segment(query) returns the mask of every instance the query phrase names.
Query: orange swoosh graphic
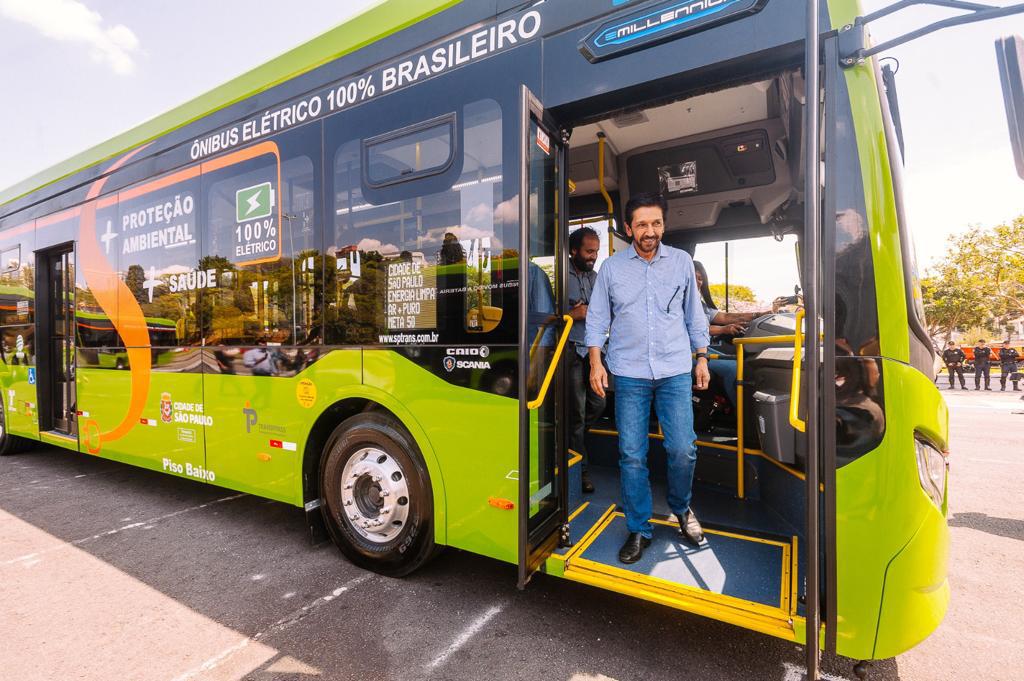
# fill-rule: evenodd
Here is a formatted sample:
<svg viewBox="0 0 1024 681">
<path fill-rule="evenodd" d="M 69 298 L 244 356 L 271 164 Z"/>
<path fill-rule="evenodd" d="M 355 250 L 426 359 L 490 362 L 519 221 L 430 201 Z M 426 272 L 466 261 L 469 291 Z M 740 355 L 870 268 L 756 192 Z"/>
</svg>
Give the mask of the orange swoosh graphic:
<svg viewBox="0 0 1024 681">
<path fill-rule="evenodd" d="M 97 199 L 111 174 L 146 147 L 141 147 L 124 156 L 113 164 L 105 177 L 98 180 L 91 186 L 80 214 L 80 229 L 79 252 L 82 260 L 84 277 L 97 302 L 110 319 L 127 346 L 137 346 L 128 348 L 131 383 L 131 393 L 127 411 L 121 422 L 113 429 L 99 435 L 99 443 L 120 439 L 137 423 L 148 397 L 151 374 L 151 362 L 150 341 L 143 311 L 127 285 L 120 279 L 99 247 L 96 236 L 96 221 Z"/>
<path fill-rule="evenodd" d="M 111 430 L 99 434 L 95 450 L 89 445 L 89 451 L 97 454 L 102 443 L 116 440 L 124 436 L 138 423 L 147 400 L 151 382 L 152 366 L 149 331 L 144 312 L 134 295 L 111 265 L 97 243 L 96 228 L 96 210 L 122 201 L 263 155 L 274 155 L 277 168 L 277 186 L 281 187 L 280 174 L 280 153 L 275 141 L 266 141 L 211 160 L 198 164 L 140 186 L 123 191 L 116 195 L 97 200 L 108 178 L 99 179 L 91 187 L 80 214 L 80 232 L 79 251 L 84 277 L 99 306 L 108 316 L 127 347 L 131 380 L 131 393 L 127 410 L 121 422 Z M 146 147 L 140 147 L 117 161 L 107 172 L 113 172 Z M 279 253 L 267 259 L 251 261 L 243 264 L 272 261 L 280 257 Z M 282 206 L 278 201 L 278 223 L 280 225 Z"/>
</svg>

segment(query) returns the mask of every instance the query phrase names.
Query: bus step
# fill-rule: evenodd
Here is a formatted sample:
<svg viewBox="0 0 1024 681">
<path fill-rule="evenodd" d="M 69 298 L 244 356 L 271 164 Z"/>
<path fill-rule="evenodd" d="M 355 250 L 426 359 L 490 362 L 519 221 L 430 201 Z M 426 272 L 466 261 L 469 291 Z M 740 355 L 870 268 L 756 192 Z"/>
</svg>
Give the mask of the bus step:
<svg viewBox="0 0 1024 681">
<path fill-rule="evenodd" d="M 795 642 L 796 601 L 794 594 L 795 551 L 796 539 L 781 541 L 721 530 L 705 528 L 706 541 L 699 548 L 677 539 L 677 524 L 662 520 L 652 520 L 654 531 L 651 545 L 637 563 L 626 565 L 618 562 L 617 553 L 628 533 L 623 513 L 606 513 L 600 523 L 566 554 L 565 578 L 574 580 L 704 615 Z"/>
</svg>

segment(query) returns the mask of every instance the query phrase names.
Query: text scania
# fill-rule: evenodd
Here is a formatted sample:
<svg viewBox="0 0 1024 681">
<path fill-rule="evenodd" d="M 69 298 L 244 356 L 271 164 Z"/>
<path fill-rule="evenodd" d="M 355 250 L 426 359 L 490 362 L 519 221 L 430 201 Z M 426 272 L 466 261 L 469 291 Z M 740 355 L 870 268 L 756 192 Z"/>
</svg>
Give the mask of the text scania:
<svg viewBox="0 0 1024 681">
<path fill-rule="evenodd" d="M 713 8 L 733 3 L 736 0 L 700 0 L 694 2 L 686 3 L 681 6 L 618 28 L 604 35 L 606 40 L 613 40 L 648 31 L 652 29 L 672 23 L 679 19 L 696 15 Z"/>
<path fill-rule="evenodd" d="M 382 90 L 386 92 L 418 81 L 423 78 L 441 74 L 445 71 L 534 38 L 541 30 L 541 15 L 536 10 L 527 12 L 517 19 L 510 19 L 458 39 L 436 48 L 431 52 L 386 68 L 382 72 Z"/>
</svg>

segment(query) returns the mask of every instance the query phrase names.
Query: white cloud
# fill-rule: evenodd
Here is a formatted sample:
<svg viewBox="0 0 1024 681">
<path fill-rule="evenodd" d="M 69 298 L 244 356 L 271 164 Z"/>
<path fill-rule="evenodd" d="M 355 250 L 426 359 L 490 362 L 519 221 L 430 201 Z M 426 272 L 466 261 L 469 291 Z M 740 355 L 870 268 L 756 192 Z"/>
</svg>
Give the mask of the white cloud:
<svg viewBox="0 0 1024 681">
<path fill-rule="evenodd" d="M 111 26 L 104 23 L 102 16 L 78 0 L 0 0 L 0 15 L 30 25 L 46 37 L 59 41 L 83 44 L 89 48 L 90 55 L 95 61 L 106 64 L 118 75 L 130 75 L 135 69 L 135 56 L 139 51 L 139 40 L 131 29 L 121 24 Z"/>
</svg>

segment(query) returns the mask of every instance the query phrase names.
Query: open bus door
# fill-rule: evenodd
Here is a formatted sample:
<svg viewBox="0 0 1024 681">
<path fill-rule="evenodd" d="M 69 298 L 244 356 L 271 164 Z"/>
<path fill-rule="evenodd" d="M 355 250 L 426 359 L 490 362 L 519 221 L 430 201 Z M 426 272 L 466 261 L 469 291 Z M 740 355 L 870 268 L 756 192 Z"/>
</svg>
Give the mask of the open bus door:
<svg viewBox="0 0 1024 681">
<path fill-rule="evenodd" d="M 520 251 L 519 392 L 520 400 L 518 585 L 522 589 L 558 543 L 566 506 L 566 425 L 563 404 L 561 359 L 572 321 L 561 313 L 562 285 L 566 255 L 561 247 L 561 236 L 566 233 L 564 205 L 565 151 L 560 133 L 534 95 L 524 86 L 521 99 L 520 180 Z"/>
<path fill-rule="evenodd" d="M 37 358 L 39 372 L 37 382 L 40 422 L 40 430 L 47 431 L 66 437 L 77 438 L 75 370 L 75 251 L 71 243 L 39 253 L 37 259 L 40 265 L 37 275 L 37 291 L 45 292 L 37 297 L 39 351 Z"/>
</svg>

